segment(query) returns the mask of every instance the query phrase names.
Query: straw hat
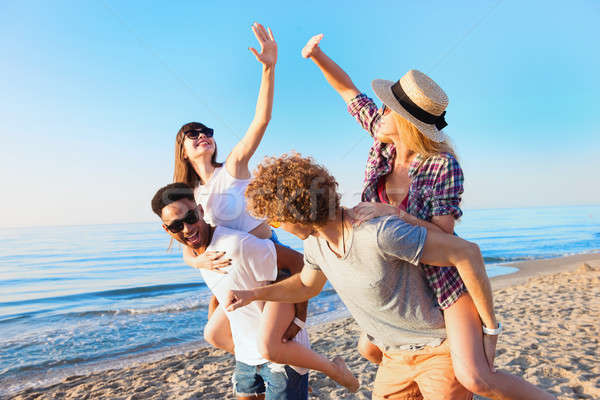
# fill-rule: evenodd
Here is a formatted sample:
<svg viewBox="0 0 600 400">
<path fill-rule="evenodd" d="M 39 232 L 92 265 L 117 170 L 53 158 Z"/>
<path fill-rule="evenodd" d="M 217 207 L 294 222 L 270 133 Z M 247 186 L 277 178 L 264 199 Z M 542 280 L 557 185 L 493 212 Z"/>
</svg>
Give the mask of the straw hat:
<svg viewBox="0 0 600 400">
<path fill-rule="evenodd" d="M 446 135 L 441 131 L 447 124 L 444 119 L 446 108 L 448 104 L 448 98 L 444 91 L 428 76 L 417 70 L 409 70 L 398 82 L 377 79 L 372 82 L 372 88 L 379 99 L 388 107 L 412 123 L 428 138 L 436 142 L 442 142 L 447 139 Z"/>
</svg>

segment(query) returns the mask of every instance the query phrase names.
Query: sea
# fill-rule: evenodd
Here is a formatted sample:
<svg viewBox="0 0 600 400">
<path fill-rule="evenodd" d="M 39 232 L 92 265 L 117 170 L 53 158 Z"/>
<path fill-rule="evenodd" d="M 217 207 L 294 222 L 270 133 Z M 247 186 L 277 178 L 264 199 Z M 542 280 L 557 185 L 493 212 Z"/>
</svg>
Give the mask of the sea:
<svg viewBox="0 0 600 400">
<path fill-rule="evenodd" d="M 153 361 L 199 348 L 207 344 L 202 340 L 210 294 L 198 271 L 183 264 L 179 246 L 169 249 L 169 239 L 157 221 L 145 223 L 0 229 L 0 398 L 28 387 L 52 384 L 68 376 L 79 375 Z M 514 272 L 509 263 L 522 260 L 548 258 L 597 251 L 600 247 L 600 206 L 467 210 L 455 229 L 458 235 L 477 243 L 483 252 L 489 277 Z M 320 295 L 310 301 L 308 324 L 315 325 L 350 315 L 328 283 Z M 295 249 L 302 251 L 302 241 L 278 228 L 279 240 Z"/>
</svg>

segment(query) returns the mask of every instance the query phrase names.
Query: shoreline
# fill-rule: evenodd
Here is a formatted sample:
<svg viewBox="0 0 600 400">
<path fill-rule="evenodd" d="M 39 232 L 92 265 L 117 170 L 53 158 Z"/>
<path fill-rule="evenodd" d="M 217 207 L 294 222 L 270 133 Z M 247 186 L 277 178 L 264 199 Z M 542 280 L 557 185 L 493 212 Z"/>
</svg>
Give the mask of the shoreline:
<svg viewBox="0 0 600 400">
<path fill-rule="evenodd" d="M 67 377 L 58 382 L 25 388 L 30 381 L 23 383 L 19 389 L 0 394 L 0 398 L 28 399 L 55 398 L 75 399 L 82 398 L 200 398 L 213 399 L 232 398 L 229 379 L 233 368 L 233 358 L 222 351 L 204 345 L 179 354 L 167 355 L 157 360 L 133 362 L 116 368 Z M 511 300 L 520 299 L 524 286 L 531 285 L 532 281 L 545 281 L 557 274 L 571 274 L 585 263 L 600 268 L 600 251 L 553 258 L 513 262 L 501 265 L 519 269 L 515 272 L 490 278 L 495 296 L 505 296 L 507 291 L 513 291 Z M 355 350 L 357 326 L 351 318 L 340 318 L 335 320 L 319 323 L 309 327 L 314 349 L 326 355 L 342 354 L 353 371 L 360 376 L 364 387 L 372 382 L 376 368 L 361 358 Z M 322 398 L 319 394 L 334 393 L 346 398 L 370 398 L 370 390 L 368 397 L 353 396 L 329 381 L 320 374 L 311 371 L 311 399 Z M 507 302 L 497 302 L 498 313 L 502 316 Z M 499 351 L 497 359 L 501 360 L 504 354 Z M 175 382 L 178 389 L 172 389 Z M 498 362 L 497 366 L 505 367 Z"/>
<path fill-rule="evenodd" d="M 561 272 L 576 270 L 582 263 L 595 262 L 600 262 L 600 249 L 584 253 L 557 257 L 529 260 L 518 261 L 500 265 L 519 269 L 518 271 L 511 273 L 490 278 L 491 285 L 494 291 L 525 283 L 531 278 L 553 274 Z"/>
</svg>

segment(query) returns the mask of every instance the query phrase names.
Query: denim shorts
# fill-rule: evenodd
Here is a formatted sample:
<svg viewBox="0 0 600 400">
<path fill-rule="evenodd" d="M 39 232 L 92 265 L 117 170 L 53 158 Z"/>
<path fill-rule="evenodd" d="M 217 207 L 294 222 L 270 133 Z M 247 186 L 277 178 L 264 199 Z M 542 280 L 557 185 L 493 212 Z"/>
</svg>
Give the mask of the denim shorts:
<svg viewBox="0 0 600 400">
<path fill-rule="evenodd" d="M 266 400 L 308 400 L 308 373 L 304 375 L 300 375 L 293 369 L 286 365 L 276 364 L 270 362 L 256 366 L 248 365 L 236 360 L 235 368 L 232 379 L 234 394 L 241 397 L 247 397 L 264 394 Z"/>
</svg>

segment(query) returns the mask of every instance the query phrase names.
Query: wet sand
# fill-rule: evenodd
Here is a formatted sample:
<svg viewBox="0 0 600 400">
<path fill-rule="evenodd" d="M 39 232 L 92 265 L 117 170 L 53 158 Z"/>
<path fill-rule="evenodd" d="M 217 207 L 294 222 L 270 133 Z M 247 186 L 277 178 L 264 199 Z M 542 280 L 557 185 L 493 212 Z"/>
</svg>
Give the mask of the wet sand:
<svg viewBox="0 0 600 400">
<path fill-rule="evenodd" d="M 496 367 L 518 375 L 553 393 L 560 399 L 600 399 L 600 252 L 545 260 L 528 261 L 510 264 L 520 270 L 513 274 L 492 278 L 497 315 L 505 327 L 498 344 Z M 233 357 L 213 348 L 205 348 L 184 354 L 172 356 L 159 361 L 82 376 L 73 376 L 49 387 L 28 389 L 10 397 L 19 399 L 233 399 L 230 380 L 234 364 Z M 342 356 L 361 382 L 361 389 L 355 394 L 350 393 L 319 373 L 310 372 L 310 399 L 370 399 L 376 367 L 360 357 L 355 348 L 360 331 L 352 319 L 348 318 L 309 328 L 314 349 L 332 358 L 337 355 Z"/>
</svg>

